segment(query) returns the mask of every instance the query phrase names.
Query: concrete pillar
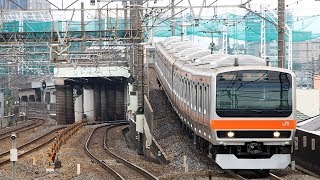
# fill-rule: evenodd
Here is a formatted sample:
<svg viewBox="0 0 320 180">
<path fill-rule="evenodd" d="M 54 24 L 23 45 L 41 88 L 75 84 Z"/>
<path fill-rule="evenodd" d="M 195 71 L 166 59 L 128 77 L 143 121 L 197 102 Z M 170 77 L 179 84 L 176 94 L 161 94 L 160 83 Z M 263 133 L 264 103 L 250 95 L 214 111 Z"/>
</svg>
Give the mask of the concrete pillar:
<svg viewBox="0 0 320 180">
<path fill-rule="evenodd" d="M 96 121 L 101 121 L 101 88 L 99 84 L 97 82 L 94 87 L 94 101 L 95 113 Z"/>
<path fill-rule="evenodd" d="M 67 124 L 71 124 L 74 123 L 75 118 L 74 115 L 74 110 L 73 93 L 73 86 L 69 85 L 67 86 L 66 87 L 66 100 L 65 98 L 66 104 L 66 122 Z"/>
<path fill-rule="evenodd" d="M 107 101 L 106 97 L 107 98 L 105 86 L 101 86 L 101 117 L 102 121 L 107 121 Z"/>
<path fill-rule="evenodd" d="M 87 85 L 84 88 L 83 97 L 83 107 L 84 113 L 86 116 L 88 122 L 91 123 L 95 121 L 96 117 L 95 117 L 94 100 L 94 91 L 92 87 L 93 86 Z"/>
<path fill-rule="evenodd" d="M 75 117 L 75 122 L 78 122 L 82 120 L 83 114 L 83 94 L 82 92 L 81 94 L 82 95 L 77 94 L 77 91 L 82 90 L 82 91 L 83 92 L 83 91 L 82 87 L 77 86 L 76 88 L 75 86 L 76 96 L 74 103 Z"/>
<path fill-rule="evenodd" d="M 66 97 L 65 92 L 65 88 L 66 87 L 57 85 L 55 86 L 56 90 L 56 111 L 57 123 L 58 125 L 62 125 L 66 124 L 66 112 L 65 99 Z"/>
</svg>

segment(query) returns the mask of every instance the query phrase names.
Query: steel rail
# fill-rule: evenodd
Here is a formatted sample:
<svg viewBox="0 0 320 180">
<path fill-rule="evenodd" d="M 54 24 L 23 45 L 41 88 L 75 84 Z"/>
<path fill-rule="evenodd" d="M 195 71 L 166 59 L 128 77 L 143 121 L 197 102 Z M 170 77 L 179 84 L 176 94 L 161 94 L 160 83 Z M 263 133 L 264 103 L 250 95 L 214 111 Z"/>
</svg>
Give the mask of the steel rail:
<svg viewBox="0 0 320 180">
<path fill-rule="evenodd" d="M 117 125 L 115 126 L 108 127 L 106 133 L 104 137 L 104 148 L 107 153 L 114 158 L 115 158 L 117 162 L 120 162 L 126 166 L 134 170 L 142 175 L 148 179 L 158 180 L 158 178 L 157 177 L 146 170 L 134 164 L 119 156 L 113 153 L 112 153 L 110 149 L 108 149 L 107 144 L 107 136 L 108 130 L 117 127 L 121 125 Z"/>
<path fill-rule="evenodd" d="M 60 127 L 52 130 L 42 135 L 37 138 L 26 143 L 18 147 L 17 149 L 20 150 L 30 145 L 34 145 L 35 142 L 42 139 L 51 134 L 64 128 L 66 127 L 64 126 L 65 127 Z M 18 155 L 18 158 L 24 157 L 24 156 L 29 154 L 35 151 L 48 144 L 55 139 L 55 136 L 52 137 L 46 141 L 29 150 L 26 151 Z M 0 166 L 1 166 L 11 161 L 10 160 L 9 158 L 1 161 L 0 162 Z M 4 152 L 0 154 L 0 157 L 10 154 L 10 150 L 5 152 Z"/>
<path fill-rule="evenodd" d="M 101 126 L 100 126 L 94 129 L 93 129 L 86 142 L 85 146 L 85 150 L 88 155 L 89 156 L 93 159 L 102 167 L 110 172 L 112 176 L 113 175 L 116 178 L 122 180 L 124 180 L 124 178 L 119 174 L 111 168 L 103 161 L 99 159 L 99 158 L 94 155 L 93 154 L 89 149 L 89 144 L 92 138 L 92 136 L 97 130 L 106 126 L 108 126 L 108 124 L 106 124 Z"/>
<path fill-rule="evenodd" d="M 272 180 L 282 180 L 284 179 L 272 173 L 269 173 L 269 178 Z"/>
<path fill-rule="evenodd" d="M 17 130 L 18 129 L 20 128 L 14 127 L 16 128 L 8 129 L 8 131 L 0 131 L 0 136 L 4 135 L 10 132 L 10 133 Z M 31 122 L 33 123 L 24 126 L 21 128 L 26 127 L 36 124 L 36 122 Z"/>
<path fill-rule="evenodd" d="M 16 132 L 16 133 L 20 133 L 31 129 L 34 128 L 38 127 L 44 124 L 45 122 L 45 120 L 43 119 L 41 119 L 35 122 L 36 123 L 31 123 L 31 124 L 18 128 L 10 130 L 11 131 L 5 132 L 0 134 L 0 140 L 6 139 L 7 138 L 11 136 L 11 133 Z"/>
</svg>

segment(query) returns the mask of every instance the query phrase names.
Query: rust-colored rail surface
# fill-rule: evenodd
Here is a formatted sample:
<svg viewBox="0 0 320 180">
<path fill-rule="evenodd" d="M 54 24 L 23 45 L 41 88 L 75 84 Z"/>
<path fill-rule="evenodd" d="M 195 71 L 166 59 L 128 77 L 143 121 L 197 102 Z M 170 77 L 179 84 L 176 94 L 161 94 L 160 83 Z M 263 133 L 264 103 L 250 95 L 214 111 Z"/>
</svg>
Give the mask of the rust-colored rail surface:
<svg viewBox="0 0 320 180">
<path fill-rule="evenodd" d="M 59 127 L 48 132 L 40 136 L 35 139 L 28 142 L 22 145 L 17 148 L 19 152 L 20 151 L 23 150 L 25 151 L 22 153 L 18 154 L 19 159 L 20 158 L 37 150 L 50 143 L 55 138 L 54 133 L 57 132 L 62 129 L 66 127 L 64 125 L 63 127 Z M 1 166 L 11 161 L 9 157 L 7 157 L 3 159 L 5 160 L 0 160 L 0 166 Z M 0 157 L 7 156 L 10 154 L 10 150 L 0 154 Z M 44 140 L 46 141 L 41 142 L 37 145 L 35 144 L 39 141 L 43 140 L 45 138 L 49 138 Z M 26 149 L 28 150 L 24 150 L 25 149 Z"/>
<path fill-rule="evenodd" d="M 123 171 L 124 172 L 135 172 L 135 174 L 141 176 L 139 179 L 146 178 L 144 179 L 149 179 L 158 180 L 158 178 L 147 171 L 128 161 L 114 154 L 109 150 L 108 149 L 105 140 L 106 142 L 106 137 L 107 131 L 106 133 L 103 140 L 104 141 L 103 148 L 106 149 L 106 153 L 109 154 L 107 163 L 105 160 L 100 159 L 91 152 L 89 146 L 90 142 L 92 139 L 93 134 L 98 130 L 107 126 L 111 127 L 111 125 L 107 124 L 105 124 L 94 129 L 90 135 L 86 143 L 86 147 L 85 148 L 88 155 L 92 158 L 101 166 L 107 170 L 117 179 L 123 180 L 128 178 L 124 175 Z M 112 163 L 108 163 L 109 161 L 112 162 L 117 162 L 117 165 L 112 165 Z M 121 169 L 119 167 L 122 163 Z M 119 168 L 122 171 L 120 172 L 119 173 Z M 115 167 L 118 167 L 117 171 Z"/>
<path fill-rule="evenodd" d="M 6 138 L 10 137 L 13 132 L 15 132 L 19 134 L 19 133 L 35 128 L 40 126 L 44 124 L 45 122 L 45 120 L 43 119 L 38 119 L 32 123 L 22 127 L 16 128 L 14 128 L 6 132 L 4 132 L 0 133 L 0 140 L 6 139 Z"/>
</svg>

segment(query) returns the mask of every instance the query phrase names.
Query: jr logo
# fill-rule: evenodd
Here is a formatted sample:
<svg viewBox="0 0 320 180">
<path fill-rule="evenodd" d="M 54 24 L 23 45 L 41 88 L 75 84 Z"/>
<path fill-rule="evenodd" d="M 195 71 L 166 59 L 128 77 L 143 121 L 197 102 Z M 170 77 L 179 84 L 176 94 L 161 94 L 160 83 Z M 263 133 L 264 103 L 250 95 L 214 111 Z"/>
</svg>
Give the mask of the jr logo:
<svg viewBox="0 0 320 180">
<path fill-rule="evenodd" d="M 291 124 L 287 121 L 285 122 L 284 123 L 283 121 L 282 126 L 289 126 Z"/>
</svg>

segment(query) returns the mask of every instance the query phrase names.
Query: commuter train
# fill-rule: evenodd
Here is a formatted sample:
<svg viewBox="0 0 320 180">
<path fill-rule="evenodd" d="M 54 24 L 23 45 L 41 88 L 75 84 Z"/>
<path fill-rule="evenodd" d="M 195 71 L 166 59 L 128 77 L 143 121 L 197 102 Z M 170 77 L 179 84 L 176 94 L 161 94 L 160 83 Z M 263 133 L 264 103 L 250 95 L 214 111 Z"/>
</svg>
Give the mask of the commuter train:
<svg viewBox="0 0 320 180">
<path fill-rule="evenodd" d="M 208 50 L 202 49 L 188 41 L 182 41 L 176 36 L 157 43 L 156 48 L 155 68 L 160 82 L 166 93 L 174 109 L 180 118 L 182 126 L 187 130 L 188 134 L 194 141 L 196 147 L 208 153 L 208 157 L 212 158 L 223 169 L 257 169 L 267 171 L 271 169 L 285 169 L 291 162 L 291 151 L 296 127 L 295 76 L 293 72 L 287 69 L 272 67 L 263 59 L 249 55 L 235 55 L 213 54 Z"/>
</svg>

